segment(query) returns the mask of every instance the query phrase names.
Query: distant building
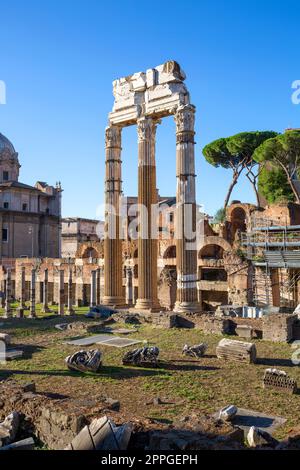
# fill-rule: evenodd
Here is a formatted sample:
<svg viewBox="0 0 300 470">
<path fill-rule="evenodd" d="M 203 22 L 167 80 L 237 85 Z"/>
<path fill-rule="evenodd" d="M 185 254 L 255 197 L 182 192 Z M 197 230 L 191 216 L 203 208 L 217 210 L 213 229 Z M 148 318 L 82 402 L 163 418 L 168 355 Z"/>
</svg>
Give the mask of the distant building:
<svg viewBox="0 0 300 470">
<path fill-rule="evenodd" d="M 62 219 L 61 244 L 61 254 L 62 258 L 74 258 L 80 243 L 91 241 L 99 241 L 103 237 L 104 229 L 104 222 L 98 220 L 81 218 L 77 217 L 71 217 Z"/>
<path fill-rule="evenodd" d="M 62 190 L 59 183 L 54 187 L 39 181 L 33 186 L 19 182 L 19 174 L 20 164 L 14 147 L 8 139 L 0 133 L 0 258 L 35 257 L 60 257 L 60 228 L 61 206 L 61 194 Z"/>
</svg>

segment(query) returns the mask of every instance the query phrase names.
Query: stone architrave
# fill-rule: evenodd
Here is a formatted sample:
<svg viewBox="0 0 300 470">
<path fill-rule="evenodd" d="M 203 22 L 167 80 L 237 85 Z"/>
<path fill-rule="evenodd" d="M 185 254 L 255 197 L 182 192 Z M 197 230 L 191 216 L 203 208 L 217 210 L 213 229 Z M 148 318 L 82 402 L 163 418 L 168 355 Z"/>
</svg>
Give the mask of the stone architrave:
<svg viewBox="0 0 300 470">
<path fill-rule="evenodd" d="M 157 240 L 153 231 L 152 223 L 157 223 L 152 218 L 153 210 L 157 202 L 156 179 L 155 152 L 155 145 L 156 123 L 152 118 L 144 117 L 137 121 L 138 139 L 138 191 L 139 217 L 138 246 L 138 297 L 135 308 L 139 310 L 160 310 L 157 294 Z"/>
<path fill-rule="evenodd" d="M 64 280 L 64 269 L 60 269 L 59 272 L 59 294 L 58 313 L 60 315 L 64 315 L 65 300 Z"/>
<path fill-rule="evenodd" d="M 6 278 L 6 287 L 5 304 L 4 317 L 7 318 L 11 317 L 12 315 L 11 304 L 10 306 L 11 298 L 11 273 L 10 269 L 7 269 Z"/>
<path fill-rule="evenodd" d="M 29 317 L 31 318 L 35 318 L 36 316 L 36 305 L 35 307 L 36 301 L 36 269 L 34 268 L 32 269 L 31 270 L 31 274 L 30 293 L 30 308 Z"/>
<path fill-rule="evenodd" d="M 72 273 L 72 269 L 70 266 L 68 274 L 68 290 L 67 309 L 67 314 L 70 315 L 74 314 L 75 312 L 73 306 L 73 282 Z"/>
<path fill-rule="evenodd" d="M 122 194 L 121 167 L 121 126 L 110 126 L 106 128 L 105 136 L 106 148 L 106 166 L 105 189 L 105 204 L 106 208 L 105 225 L 104 252 L 104 256 L 106 261 L 104 265 L 104 277 L 105 279 L 103 304 L 113 306 L 120 306 L 124 305 L 125 301 L 123 297 L 122 280 L 122 243 L 120 231 L 120 198 Z"/>
</svg>

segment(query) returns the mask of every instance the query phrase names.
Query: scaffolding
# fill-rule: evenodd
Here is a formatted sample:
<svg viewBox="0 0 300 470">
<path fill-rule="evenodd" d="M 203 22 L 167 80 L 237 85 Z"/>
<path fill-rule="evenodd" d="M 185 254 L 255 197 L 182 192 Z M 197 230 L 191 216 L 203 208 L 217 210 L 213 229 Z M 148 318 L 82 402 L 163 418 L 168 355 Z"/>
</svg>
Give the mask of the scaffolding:
<svg viewBox="0 0 300 470">
<path fill-rule="evenodd" d="M 249 231 L 242 234 L 242 243 L 247 259 L 251 261 L 254 268 L 252 283 L 253 301 L 256 306 L 268 306 L 272 304 L 273 288 L 278 283 L 280 299 L 280 306 L 293 307 L 298 300 L 298 285 L 300 285 L 300 225 L 278 225 L 274 220 L 258 218 L 251 220 Z M 275 282 L 272 278 L 272 272 L 278 269 L 279 276 L 279 280 Z"/>
</svg>

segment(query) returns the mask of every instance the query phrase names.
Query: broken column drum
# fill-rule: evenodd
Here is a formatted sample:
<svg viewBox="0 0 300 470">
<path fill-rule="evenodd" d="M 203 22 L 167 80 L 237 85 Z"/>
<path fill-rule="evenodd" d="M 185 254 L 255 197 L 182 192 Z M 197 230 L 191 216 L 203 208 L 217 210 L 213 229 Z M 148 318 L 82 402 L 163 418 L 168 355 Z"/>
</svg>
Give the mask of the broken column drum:
<svg viewBox="0 0 300 470">
<path fill-rule="evenodd" d="M 178 63 L 174 61 L 168 61 L 163 64 L 151 69 L 118 79 L 113 82 L 114 105 L 109 117 L 109 125 L 106 130 L 105 230 L 104 251 L 104 304 L 119 306 L 125 304 L 122 282 L 122 258 L 121 231 L 119 226 L 121 186 L 121 128 L 137 124 L 138 140 L 138 203 L 142 205 L 139 209 L 138 252 L 138 295 L 136 306 L 138 310 L 155 311 L 160 310 L 157 294 L 158 275 L 157 270 L 157 248 L 158 230 L 155 212 L 157 204 L 155 147 L 156 126 L 162 118 L 175 115 L 176 129 L 176 171 L 177 181 L 176 204 L 176 231 L 175 235 L 177 251 L 177 298 L 175 310 L 179 312 L 195 312 L 200 310 L 197 298 L 197 285 L 196 208 L 194 151 L 194 135 L 195 107 L 191 104 L 188 91 L 184 83 L 185 75 Z M 127 296 L 127 301 L 131 301 L 131 296 Z"/>
</svg>

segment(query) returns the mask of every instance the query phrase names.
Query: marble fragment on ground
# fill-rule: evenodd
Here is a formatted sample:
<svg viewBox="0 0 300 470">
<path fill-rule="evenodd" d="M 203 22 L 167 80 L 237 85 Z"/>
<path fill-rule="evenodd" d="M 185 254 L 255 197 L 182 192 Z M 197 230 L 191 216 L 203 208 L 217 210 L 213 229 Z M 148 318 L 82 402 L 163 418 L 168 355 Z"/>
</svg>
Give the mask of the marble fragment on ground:
<svg viewBox="0 0 300 470">
<path fill-rule="evenodd" d="M 287 421 L 284 418 L 276 416 L 258 412 L 253 410 L 238 408 L 236 415 L 232 418 L 231 423 L 234 425 L 239 427 L 244 430 L 245 435 L 248 433 L 249 429 L 253 426 L 267 432 L 271 434 L 275 431 L 276 428 L 283 425 Z M 214 418 L 218 419 L 220 414 L 221 409 L 217 413 L 213 414 Z"/>
<path fill-rule="evenodd" d="M 133 345 L 142 342 L 139 340 L 131 340 L 124 338 L 118 337 L 114 337 L 106 340 L 103 340 L 96 343 L 100 345 L 111 346 L 121 348 Z"/>
<path fill-rule="evenodd" d="M 107 340 L 112 338 L 111 335 L 107 335 L 103 334 L 101 335 L 97 335 L 91 336 L 84 338 L 80 338 L 73 340 L 66 341 L 65 344 L 71 345 L 82 346 L 89 346 L 94 344 L 98 344 L 99 342 Z"/>
</svg>

